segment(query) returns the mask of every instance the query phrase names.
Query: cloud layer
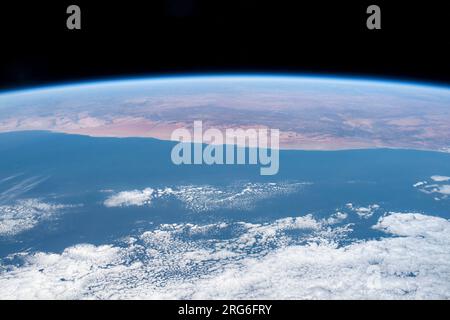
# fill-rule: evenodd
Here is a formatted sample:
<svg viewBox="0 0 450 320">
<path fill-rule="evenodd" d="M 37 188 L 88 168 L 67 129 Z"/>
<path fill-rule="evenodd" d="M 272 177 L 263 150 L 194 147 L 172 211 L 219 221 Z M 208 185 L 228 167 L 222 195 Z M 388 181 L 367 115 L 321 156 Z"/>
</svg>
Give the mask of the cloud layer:
<svg viewBox="0 0 450 320">
<path fill-rule="evenodd" d="M 436 182 L 450 181 L 450 177 L 446 176 L 434 175 L 435 176 L 431 176 L 431 179 Z"/>
<path fill-rule="evenodd" d="M 359 206 L 355 206 L 351 203 L 347 203 L 345 207 L 352 212 L 357 214 L 360 218 L 368 219 L 368 218 L 372 217 L 375 212 L 381 208 L 378 204 L 373 204 L 369 205 L 366 207 Z"/>
<path fill-rule="evenodd" d="M 284 182 L 280 183 L 247 183 L 240 185 L 234 185 L 222 187 L 218 187 L 207 185 L 194 185 L 174 187 L 158 188 L 146 188 L 142 190 L 136 190 L 124 191 L 113 194 L 104 201 L 105 207 L 115 207 L 138 206 L 151 205 L 155 200 L 171 197 L 181 201 L 186 208 L 196 212 L 200 212 L 221 209 L 251 209 L 257 201 L 284 194 L 289 194 L 299 190 L 305 183 L 291 183 Z"/>
<path fill-rule="evenodd" d="M 325 220 L 316 220 L 311 215 L 281 219 L 266 223 L 226 222 L 206 225 L 184 224 L 167 224 L 134 237 L 130 237 L 115 245 L 94 246 L 89 244 L 82 244 L 65 249 L 62 253 L 23 253 L 24 264 L 20 266 L 5 266 L 0 273 L 0 297 L 4 299 L 25 298 L 67 298 L 132 299 L 136 298 L 163 299 L 241 299 L 296 299 L 300 298 L 313 299 L 333 298 L 380 299 L 446 299 L 450 298 L 450 221 L 442 218 L 414 213 L 391 213 L 380 218 L 373 228 L 386 235 L 378 239 L 345 243 L 340 241 L 349 237 L 351 225 L 345 224 L 331 225 Z"/>
<path fill-rule="evenodd" d="M 418 188 L 422 192 L 431 195 L 433 195 L 435 200 L 444 200 L 449 198 L 450 192 L 450 185 L 445 183 L 449 181 L 450 177 L 438 175 L 434 175 L 429 178 L 433 181 L 431 182 L 425 181 L 421 181 L 414 184 L 413 187 Z"/>
<path fill-rule="evenodd" d="M 45 203 L 38 199 L 25 199 L 23 200 L 19 200 L 9 205 L 0 205 L 0 236 L 13 236 L 33 228 L 42 221 L 52 219 L 60 210 L 69 207 L 66 205 Z"/>
</svg>

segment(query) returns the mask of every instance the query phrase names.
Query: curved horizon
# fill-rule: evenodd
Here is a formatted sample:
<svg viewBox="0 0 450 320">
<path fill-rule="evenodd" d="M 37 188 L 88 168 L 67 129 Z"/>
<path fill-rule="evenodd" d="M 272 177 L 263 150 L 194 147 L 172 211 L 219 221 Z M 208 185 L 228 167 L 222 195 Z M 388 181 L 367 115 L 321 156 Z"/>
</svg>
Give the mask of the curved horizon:
<svg viewBox="0 0 450 320">
<path fill-rule="evenodd" d="M 365 78 L 350 78 L 314 75 L 270 74 L 261 75 L 251 74 L 192 75 L 118 79 L 72 83 L 7 92 L 0 95 L 2 117 L 0 121 L 0 132 L 31 130 L 44 130 L 100 137 L 149 137 L 170 141 L 175 128 L 191 128 L 194 120 L 205 120 L 205 128 L 215 128 L 222 130 L 229 128 L 268 128 L 280 130 L 280 149 L 319 150 L 340 150 L 374 148 L 394 148 L 441 151 L 450 151 L 450 87 L 441 87 L 424 84 Z"/>
<path fill-rule="evenodd" d="M 242 79 L 254 80 L 273 79 L 296 80 L 315 80 L 324 81 L 353 82 L 369 84 L 381 84 L 391 86 L 421 87 L 442 90 L 450 90 L 450 83 L 439 82 L 430 80 L 431 81 L 414 80 L 406 78 L 396 78 L 379 76 L 363 75 L 355 75 L 353 76 L 337 74 L 307 73 L 263 73 L 251 72 L 249 73 L 185 73 L 165 75 L 102 77 L 89 80 L 78 80 L 70 81 L 70 80 L 41 85 L 29 86 L 6 89 L 0 89 L 0 95 L 18 94 L 25 93 L 32 93 L 36 91 L 43 91 L 64 89 L 76 87 L 89 87 L 97 85 L 110 85 L 135 82 L 166 81 L 189 81 L 211 79 L 225 80 Z"/>
</svg>

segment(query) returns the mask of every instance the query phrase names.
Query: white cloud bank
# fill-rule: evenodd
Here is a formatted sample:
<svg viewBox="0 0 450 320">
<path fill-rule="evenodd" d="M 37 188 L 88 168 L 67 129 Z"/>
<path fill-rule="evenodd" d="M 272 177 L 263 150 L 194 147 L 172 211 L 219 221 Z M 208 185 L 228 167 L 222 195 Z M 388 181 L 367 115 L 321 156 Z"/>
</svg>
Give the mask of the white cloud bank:
<svg viewBox="0 0 450 320">
<path fill-rule="evenodd" d="M 344 298 L 367 299 L 450 299 L 450 221 L 442 218 L 413 213 L 392 213 L 381 218 L 374 227 L 388 235 L 377 240 L 354 241 L 349 244 L 339 245 L 341 238 L 348 239 L 349 225 L 331 226 L 324 220 L 317 220 L 310 216 L 280 219 L 270 223 L 253 224 L 241 222 L 204 225 L 184 224 L 162 225 L 155 230 L 146 232 L 135 238 L 130 238 L 121 245 L 96 246 L 83 244 L 68 248 L 60 254 L 44 253 L 24 253 L 24 266 L 10 266 L 0 271 L 0 298 L 7 299 L 25 298 L 74 299 L 133 299 L 137 298 L 158 299 L 324 299 Z M 214 237 L 217 232 L 226 230 L 233 235 L 225 239 Z"/>
<path fill-rule="evenodd" d="M 436 182 L 440 182 L 449 181 L 450 179 L 450 177 L 446 176 L 434 175 L 430 177 L 432 178 L 431 179 Z"/>
<path fill-rule="evenodd" d="M 430 177 L 433 182 L 434 183 L 428 184 L 427 181 L 419 182 L 413 185 L 414 187 L 418 188 L 418 190 L 422 192 L 430 195 L 434 194 L 434 199 L 440 201 L 438 200 L 443 200 L 447 199 L 450 195 L 450 185 L 443 183 L 450 181 L 450 177 L 446 176 L 439 175 L 435 175 Z"/>
<path fill-rule="evenodd" d="M 376 211 L 380 209 L 380 206 L 377 204 L 372 204 L 365 207 L 354 206 L 352 203 L 347 203 L 345 207 L 350 210 L 350 211 L 355 213 L 361 218 L 367 219 L 373 216 L 373 215 Z"/>
<path fill-rule="evenodd" d="M 444 195 L 450 195 L 450 185 L 443 185 L 439 187 L 437 192 Z"/>
<path fill-rule="evenodd" d="M 153 197 L 154 189 L 148 188 L 142 190 L 138 190 L 126 191 L 120 192 L 112 196 L 105 200 L 104 205 L 107 207 L 133 206 L 142 206 L 150 203 Z"/>
<path fill-rule="evenodd" d="M 218 209 L 251 209 L 255 204 L 259 200 L 265 199 L 279 195 L 293 193 L 307 183 L 248 183 L 241 185 L 236 185 L 221 187 L 216 187 L 207 185 L 201 186 L 191 185 L 187 186 L 159 188 L 147 188 L 140 190 L 123 191 L 112 195 L 103 202 L 106 207 L 115 207 L 138 206 L 151 205 L 155 200 L 171 196 L 174 197 L 183 203 L 186 208 L 193 211 L 200 212 Z"/>
<path fill-rule="evenodd" d="M 52 204 L 43 202 L 38 199 L 26 199 L 17 201 L 13 204 L 9 205 L 0 205 L 0 236 L 13 236 L 25 231 L 30 230 L 42 221 L 51 219 L 54 216 L 62 209 L 69 206 L 58 204 Z"/>
</svg>

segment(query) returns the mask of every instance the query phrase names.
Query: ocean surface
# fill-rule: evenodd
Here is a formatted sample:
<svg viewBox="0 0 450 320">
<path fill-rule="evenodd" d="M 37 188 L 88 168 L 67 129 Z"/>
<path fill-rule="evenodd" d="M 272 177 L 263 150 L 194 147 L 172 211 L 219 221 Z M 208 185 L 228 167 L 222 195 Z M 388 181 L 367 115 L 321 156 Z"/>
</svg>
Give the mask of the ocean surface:
<svg viewBox="0 0 450 320">
<path fill-rule="evenodd" d="M 0 283 L 9 288 L 12 295 L 27 295 L 20 290 L 20 279 L 41 279 L 48 268 L 55 274 L 41 297 L 51 297 L 59 292 L 64 297 L 126 298 L 131 297 L 209 298 L 222 297 L 270 297 L 281 294 L 268 285 L 259 291 L 255 284 L 217 292 L 197 291 L 191 287 L 175 289 L 176 284 L 198 283 L 224 276 L 229 268 L 251 270 L 249 263 L 256 263 L 287 250 L 304 250 L 311 246 L 326 246 L 327 250 L 348 250 L 356 245 L 382 243 L 390 239 L 426 237 L 432 231 L 440 258 L 448 257 L 445 227 L 450 217 L 450 153 L 392 149 L 380 149 L 337 151 L 280 151 L 280 172 L 273 176 L 260 176 L 258 165 L 173 165 L 169 155 L 175 143 L 147 138 L 101 138 L 36 131 L 0 133 Z M 79 285 L 82 271 L 67 273 L 70 263 L 80 263 L 76 257 L 89 260 L 92 279 L 89 286 Z M 303 294 L 287 286 L 284 298 L 313 297 L 327 297 L 327 292 L 313 289 Z M 442 288 L 434 289 L 437 297 L 449 296 L 449 271 L 441 272 Z M 118 267 L 130 269 L 124 273 L 131 277 L 125 282 L 100 272 Z M 412 270 L 403 267 L 395 271 L 409 275 L 422 272 L 419 266 L 411 266 Z M 424 218 L 421 229 L 430 226 L 431 230 L 411 229 L 412 221 Z M 418 284 L 415 290 L 404 290 L 403 295 L 426 294 L 433 291 L 421 291 Z M 140 288 L 132 279 L 146 279 L 149 288 Z M 392 297 L 401 292 L 389 290 L 375 297 Z M 406 217 L 404 229 L 398 226 L 398 217 Z M 441 238 L 436 235 L 436 226 L 443 226 Z M 57 285 L 65 284 L 61 292 L 51 290 Z M 374 264 L 383 270 L 384 258 Z M 275 289 L 278 282 L 273 279 L 272 285 Z"/>
</svg>

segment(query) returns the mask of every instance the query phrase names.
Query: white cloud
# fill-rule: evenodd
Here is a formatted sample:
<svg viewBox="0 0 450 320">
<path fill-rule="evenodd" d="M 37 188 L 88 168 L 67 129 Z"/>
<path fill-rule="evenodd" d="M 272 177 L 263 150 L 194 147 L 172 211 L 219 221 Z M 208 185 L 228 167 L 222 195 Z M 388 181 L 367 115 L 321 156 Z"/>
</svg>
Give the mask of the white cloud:
<svg viewBox="0 0 450 320">
<path fill-rule="evenodd" d="M 424 185 L 427 184 L 427 181 L 420 181 L 416 183 L 412 186 L 415 187 L 419 187 Z"/>
<path fill-rule="evenodd" d="M 436 193 L 441 195 L 439 198 L 439 195 L 435 196 L 434 197 L 435 200 L 442 200 L 447 198 L 450 194 L 450 185 L 439 185 L 435 184 L 433 185 L 426 185 L 426 186 L 419 189 L 423 193 L 431 195 Z"/>
<path fill-rule="evenodd" d="M 415 213 L 405 214 L 399 214 L 391 213 L 388 215 L 381 218 L 373 228 L 390 234 L 408 237 L 425 237 L 429 239 L 435 238 L 440 241 L 450 242 L 450 221 L 442 218 Z"/>
<path fill-rule="evenodd" d="M 436 182 L 440 182 L 449 181 L 450 179 L 450 177 L 446 176 L 437 175 L 433 175 L 432 177 L 431 175 L 431 179 Z"/>
<path fill-rule="evenodd" d="M 0 295 L 1 299 L 13 299 L 17 298 L 32 299 L 59 299 L 82 298 L 77 295 L 87 290 L 88 286 L 101 279 L 102 275 L 106 275 L 111 271 L 105 268 L 112 263 L 120 261 L 120 249 L 112 246 L 97 246 L 85 244 L 81 244 L 65 249 L 61 254 L 43 253 L 39 252 L 26 257 L 27 261 L 27 265 L 10 273 L 3 273 L 0 279 L 0 283 L 5 286 Z M 14 274 L 20 270 L 20 274 Z"/>
<path fill-rule="evenodd" d="M 22 175 L 23 175 L 23 173 L 19 173 L 17 174 L 16 174 L 8 176 L 5 177 L 0 179 L 0 184 L 5 183 L 3 182 L 7 182 L 16 178 Z"/>
<path fill-rule="evenodd" d="M 45 203 L 37 199 L 28 199 L 24 200 L 20 200 L 11 205 L 0 205 L 0 236 L 13 236 L 27 230 L 31 229 L 41 221 L 50 219 L 62 209 L 68 207 L 67 205 Z"/>
<path fill-rule="evenodd" d="M 0 298 L 8 299 L 23 298 L 72 298 L 130 299 L 134 298 L 167 299 L 243 299 L 327 299 L 331 298 L 382 299 L 450 299 L 450 221 L 442 218 L 413 213 L 392 213 L 379 219 L 374 228 L 388 235 L 377 240 L 356 241 L 339 245 L 342 235 L 348 240 L 348 226 L 332 227 L 324 220 L 316 220 L 311 215 L 276 220 L 270 223 L 220 223 L 207 225 L 181 224 L 162 225 L 158 228 L 114 246 L 80 245 L 68 248 L 60 254 L 50 253 L 24 253 L 25 264 L 21 266 L 11 266 L 0 272 Z M 213 236 L 219 231 L 227 231 L 232 235 L 224 239 Z M 299 231 L 300 235 L 293 235 L 291 231 Z M 197 235 L 210 235 L 205 238 Z"/>
<path fill-rule="evenodd" d="M 347 213 L 338 211 L 332 215 L 327 219 L 327 223 L 330 224 L 330 225 L 339 223 L 346 219 L 347 219 L 348 215 Z"/>
<path fill-rule="evenodd" d="M 48 179 L 48 177 L 36 176 L 29 177 L 21 180 L 17 182 L 17 178 L 22 176 L 22 174 L 15 174 L 17 175 L 10 176 L 2 179 L 0 183 L 7 182 L 11 180 L 16 181 L 5 190 L 0 191 L 0 203 L 10 202 L 20 197 L 30 190 L 32 190 L 43 182 Z"/>
<path fill-rule="evenodd" d="M 172 188 L 168 187 L 164 188 L 148 188 L 141 190 L 124 191 L 110 196 L 104 201 L 104 205 L 108 207 L 133 206 L 138 206 L 151 205 L 155 200 L 171 196 L 182 202 L 187 209 L 198 212 L 208 211 L 218 209 L 251 209 L 257 201 L 279 195 L 293 193 L 306 183 L 284 183 L 248 183 L 241 185 L 235 185 L 220 187 L 205 185 L 195 186 L 197 185 L 181 186 Z"/>
<path fill-rule="evenodd" d="M 281 195 L 285 195 L 293 193 L 299 190 L 306 183 L 291 183 L 283 182 L 281 183 L 247 183 L 243 185 L 235 185 L 222 187 L 204 186 L 188 186 L 182 187 L 176 191 L 176 197 L 190 210 L 198 212 L 222 209 L 236 209 L 245 210 L 252 209 L 256 203 L 261 200 L 270 198 Z"/>
<path fill-rule="evenodd" d="M 444 195 L 450 195 L 450 185 L 443 185 L 441 186 L 440 186 L 436 192 L 440 193 Z"/>
<path fill-rule="evenodd" d="M 450 195 L 450 185 L 443 183 L 450 181 L 450 177 L 439 175 L 431 176 L 431 180 L 435 182 L 430 184 L 425 181 L 422 183 L 417 183 L 413 186 L 418 188 L 418 190 L 426 194 L 433 195 L 434 200 L 438 201 L 447 199 Z"/>
<path fill-rule="evenodd" d="M 105 200 L 104 205 L 107 207 L 133 206 L 142 206 L 146 204 L 150 204 L 154 190 L 150 188 L 147 188 L 143 190 L 138 190 L 126 191 L 120 192 L 112 196 Z"/>
<path fill-rule="evenodd" d="M 380 207 L 378 204 L 372 204 L 366 207 L 360 206 L 355 206 L 355 205 L 351 203 L 347 203 L 345 206 L 346 208 L 355 213 L 361 218 L 367 219 L 371 217 Z"/>
</svg>

